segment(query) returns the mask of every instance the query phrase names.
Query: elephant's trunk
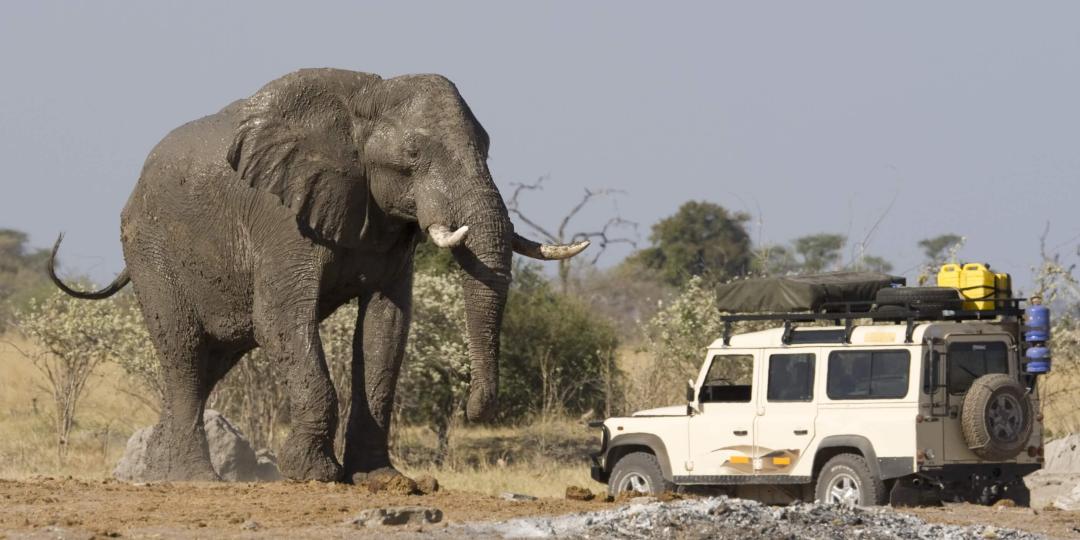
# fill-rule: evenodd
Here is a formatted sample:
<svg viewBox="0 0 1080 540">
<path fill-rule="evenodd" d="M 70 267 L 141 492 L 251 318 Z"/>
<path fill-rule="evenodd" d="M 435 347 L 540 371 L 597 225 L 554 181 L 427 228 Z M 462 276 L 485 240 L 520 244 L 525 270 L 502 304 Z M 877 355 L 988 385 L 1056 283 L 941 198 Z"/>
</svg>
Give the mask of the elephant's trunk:
<svg viewBox="0 0 1080 540">
<path fill-rule="evenodd" d="M 469 188 L 468 195 L 458 201 L 457 222 L 470 228 L 463 244 L 453 248 L 454 257 L 465 272 L 463 283 L 471 374 L 470 394 L 467 406 L 468 420 L 476 421 L 491 418 L 496 405 L 498 384 L 498 359 L 500 347 L 500 330 L 511 277 L 512 240 L 513 228 L 501 196 L 489 176 L 483 174 L 483 181 Z"/>
</svg>

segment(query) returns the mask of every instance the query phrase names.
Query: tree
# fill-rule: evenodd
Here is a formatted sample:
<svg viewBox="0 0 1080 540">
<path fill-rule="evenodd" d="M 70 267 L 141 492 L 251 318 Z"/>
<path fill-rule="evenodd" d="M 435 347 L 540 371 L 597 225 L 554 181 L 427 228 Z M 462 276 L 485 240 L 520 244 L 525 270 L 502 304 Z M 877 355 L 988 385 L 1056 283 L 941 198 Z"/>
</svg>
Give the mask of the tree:
<svg viewBox="0 0 1080 540">
<path fill-rule="evenodd" d="M 19 352 L 29 359 L 46 380 L 53 403 L 54 430 L 57 437 L 57 466 L 63 465 L 80 401 L 91 382 L 91 377 L 100 364 L 109 358 L 108 341 L 113 339 L 114 329 L 122 325 L 117 320 L 113 302 L 89 303 L 77 300 L 57 290 L 42 301 L 30 298 L 28 310 L 15 313 L 17 328 L 34 343 L 35 349 Z"/>
<path fill-rule="evenodd" d="M 958 249 L 962 246 L 965 240 L 964 237 L 954 234 L 949 233 L 930 238 L 925 239 L 918 241 L 918 246 L 923 249 L 927 264 L 936 268 L 954 258 Z"/>
<path fill-rule="evenodd" d="M 568 413 L 582 413 L 590 410 L 609 412 L 618 375 L 614 363 L 614 353 L 618 343 L 614 328 L 591 311 L 580 299 L 556 292 L 536 266 L 518 264 L 515 269 L 515 278 L 504 319 L 500 392 L 500 419 L 509 422 L 519 421 L 531 416 L 547 418 Z"/>
<path fill-rule="evenodd" d="M 753 273 L 768 276 L 786 275 L 798 273 L 802 266 L 796 258 L 792 249 L 783 245 L 767 245 L 755 251 L 752 267 Z"/>
<path fill-rule="evenodd" d="M 847 240 L 844 235 L 825 233 L 819 233 L 798 238 L 793 241 L 794 250 L 802 257 L 801 266 L 802 271 L 806 273 L 817 273 L 837 269 L 842 256 L 841 252 Z"/>
<path fill-rule="evenodd" d="M 884 273 L 890 273 L 893 269 L 893 265 L 882 257 L 870 255 L 864 255 L 861 259 L 857 260 L 851 268 L 852 270 L 863 271 L 868 271 Z"/>
<path fill-rule="evenodd" d="M 0 333 L 9 322 L 14 310 L 26 307 L 29 299 L 43 297 L 49 293 L 49 284 L 42 269 L 50 251 L 42 249 L 34 250 L 27 247 L 28 237 L 24 232 L 11 229 L 0 229 Z"/>
<path fill-rule="evenodd" d="M 520 200 L 521 194 L 527 191 L 543 190 L 542 184 L 546 177 L 542 177 L 532 184 L 516 183 L 514 191 L 506 203 L 508 211 L 535 232 L 542 236 L 544 243 L 563 244 L 588 240 L 593 243 L 591 263 L 594 265 L 609 245 L 623 243 L 636 247 L 636 240 L 629 235 L 637 236 L 637 223 L 622 218 L 616 205 L 614 213 L 598 230 L 571 232 L 567 229 L 573 220 L 586 206 L 600 198 L 607 197 L 613 198 L 623 192 L 618 190 L 585 188 L 583 196 L 561 219 L 557 228 L 552 230 L 541 225 L 522 211 Z M 558 272 L 560 289 L 565 295 L 569 290 L 569 279 L 575 258 L 558 260 Z"/>
<path fill-rule="evenodd" d="M 751 241 L 744 224 L 750 219 L 749 215 L 741 212 L 731 213 L 719 205 L 702 201 L 688 201 L 681 206 L 675 214 L 653 225 L 650 240 L 654 246 L 639 251 L 628 259 L 628 263 L 659 272 L 664 282 L 681 287 L 690 277 L 705 276 L 711 282 L 719 282 L 748 273 L 751 262 Z"/>
</svg>

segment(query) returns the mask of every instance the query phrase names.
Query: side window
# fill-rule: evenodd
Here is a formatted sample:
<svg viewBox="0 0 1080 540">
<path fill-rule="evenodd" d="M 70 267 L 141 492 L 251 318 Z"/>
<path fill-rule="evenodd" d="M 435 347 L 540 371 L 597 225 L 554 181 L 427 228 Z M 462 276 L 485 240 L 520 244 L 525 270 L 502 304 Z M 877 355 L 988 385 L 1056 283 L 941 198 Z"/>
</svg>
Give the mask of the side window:
<svg viewBox="0 0 1080 540">
<path fill-rule="evenodd" d="M 830 353 L 829 358 L 827 381 L 827 395 L 832 400 L 901 398 L 907 396 L 909 375 L 910 353 L 904 349 L 890 351 L 834 351 Z"/>
<path fill-rule="evenodd" d="M 752 391 L 753 363 L 753 355 L 715 355 L 712 359 L 710 366 L 700 392 L 699 401 L 704 402 L 750 402 Z"/>
<path fill-rule="evenodd" d="M 811 353 L 805 354 L 774 354 L 769 357 L 769 366 L 767 394 L 767 401 L 793 401 L 800 402 L 813 401 L 813 390 L 815 355 Z"/>
<path fill-rule="evenodd" d="M 974 380 L 983 375 L 993 373 L 1008 373 L 1008 349 L 1005 342 L 968 342 L 950 343 L 948 347 L 948 391 L 952 394 L 960 394 L 966 392 L 970 387 Z"/>
</svg>

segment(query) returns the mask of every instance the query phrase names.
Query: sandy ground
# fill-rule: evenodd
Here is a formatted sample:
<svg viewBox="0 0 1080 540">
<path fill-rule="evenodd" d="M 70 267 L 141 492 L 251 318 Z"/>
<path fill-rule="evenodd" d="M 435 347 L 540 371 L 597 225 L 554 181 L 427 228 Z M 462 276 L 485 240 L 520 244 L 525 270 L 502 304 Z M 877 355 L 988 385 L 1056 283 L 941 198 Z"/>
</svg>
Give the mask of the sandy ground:
<svg viewBox="0 0 1080 540">
<path fill-rule="evenodd" d="M 342 485 L 283 483 L 261 484 L 210 484 L 186 483 L 131 485 L 110 480 L 94 481 L 67 479 L 38 478 L 26 480 L 0 480 L 0 538 L 92 538 L 96 537 L 161 538 L 193 537 L 208 538 L 265 536 L 299 538 L 385 536 L 388 530 L 359 529 L 346 522 L 363 509 L 405 505 L 429 506 L 441 509 L 446 516 L 441 524 L 425 526 L 428 532 L 456 523 L 501 520 L 524 516 L 553 515 L 611 508 L 613 503 L 543 499 L 516 503 L 476 493 L 444 491 L 429 496 L 371 495 L 366 489 Z M 927 521 L 961 525 L 980 524 L 1024 530 L 1058 538 L 1080 538 L 1080 513 L 1022 508 L 993 508 L 968 505 L 948 505 L 943 508 L 904 510 Z M 425 530 L 412 527 L 394 530 L 412 536 Z"/>
</svg>

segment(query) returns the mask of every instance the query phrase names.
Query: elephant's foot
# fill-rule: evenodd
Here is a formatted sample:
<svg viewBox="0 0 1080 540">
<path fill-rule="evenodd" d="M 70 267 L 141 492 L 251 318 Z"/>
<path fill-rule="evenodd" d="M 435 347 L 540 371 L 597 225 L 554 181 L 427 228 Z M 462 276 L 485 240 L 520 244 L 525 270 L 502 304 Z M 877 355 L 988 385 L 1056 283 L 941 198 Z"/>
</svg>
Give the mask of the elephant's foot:
<svg viewBox="0 0 1080 540">
<path fill-rule="evenodd" d="M 305 481 L 335 482 L 341 480 L 343 469 L 334 456 L 332 444 L 311 438 L 292 435 L 286 442 L 279 458 L 279 467 L 283 476 L 292 480 Z"/>
<path fill-rule="evenodd" d="M 145 459 L 145 469 L 133 479 L 144 481 L 221 481 L 220 477 L 213 469 L 205 439 L 205 434 L 201 432 L 193 435 L 178 436 L 170 432 L 166 426 L 159 424 L 153 428 L 147 440 Z"/>
</svg>

